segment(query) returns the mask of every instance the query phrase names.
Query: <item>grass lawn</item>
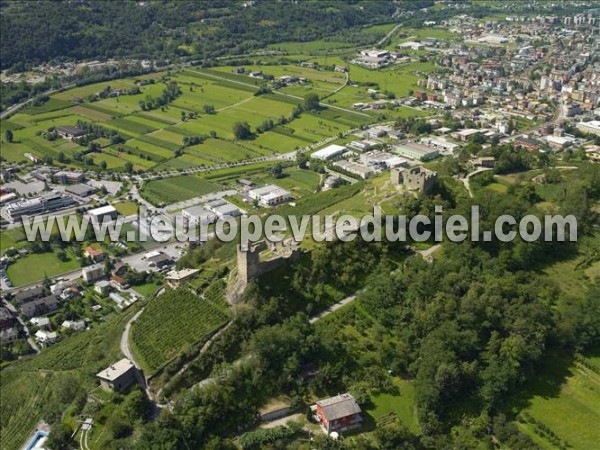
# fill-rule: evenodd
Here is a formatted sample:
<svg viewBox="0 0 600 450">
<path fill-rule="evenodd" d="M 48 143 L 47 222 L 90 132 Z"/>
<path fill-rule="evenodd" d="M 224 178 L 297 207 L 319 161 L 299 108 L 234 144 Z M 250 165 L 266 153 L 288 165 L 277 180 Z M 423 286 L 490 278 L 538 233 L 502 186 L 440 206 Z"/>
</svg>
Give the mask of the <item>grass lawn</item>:
<svg viewBox="0 0 600 450">
<path fill-rule="evenodd" d="M 42 280 L 46 277 L 51 277 L 64 272 L 72 271 L 78 269 L 80 265 L 77 259 L 67 253 L 67 255 L 70 259 L 66 261 L 60 261 L 55 253 L 40 253 L 38 254 L 30 254 L 17 260 L 14 264 L 10 265 L 6 271 L 9 278 L 14 286 L 18 286 Z"/>
<path fill-rule="evenodd" d="M 125 202 L 121 202 L 113 204 L 113 205 L 121 215 L 126 216 L 128 216 L 136 214 L 138 210 L 138 206 L 136 202 L 130 201 L 123 201 Z"/>
<path fill-rule="evenodd" d="M 388 415 L 393 414 L 398 418 L 414 433 L 418 433 L 420 429 L 417 418 L 414 394 L 414 384 L 410 381 L 398 378 L 393 378 L 394 383 L 398 388 L 398 392 L 393 394 L 387 393 L 381 393 L 373 397 L 371 400 L 372 405 L 368 406 L 365 410 L 377 421 L 381 420 Z"/>
<path fill-rule="evenodd" d="M 0 232 L 0 252 L 4 253 L 8 249 L 12 247 L 19 249 L 25 247 L 27 243 L 26 237 L 22 228 L 23 227 L 16 227 Z"/>
</svg>

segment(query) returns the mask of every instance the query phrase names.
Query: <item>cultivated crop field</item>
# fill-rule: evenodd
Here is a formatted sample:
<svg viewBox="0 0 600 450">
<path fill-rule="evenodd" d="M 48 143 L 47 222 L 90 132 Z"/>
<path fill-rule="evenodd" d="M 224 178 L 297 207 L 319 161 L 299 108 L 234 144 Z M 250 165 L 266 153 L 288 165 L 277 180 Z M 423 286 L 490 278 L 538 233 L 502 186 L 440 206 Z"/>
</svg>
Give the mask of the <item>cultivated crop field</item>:
<svg viewBox="0 0 600 450">
<path fill-rule="evenodd" d="M 195 175 L 188 175 L 168 178 L 163 180 L 154 180 L 145 184 L 142 190 L 142 195 L 149 201 L 154 204 L 164 203 L 168 204 L 204 195 L 218 190 L 218 186 Z"/>
<path fill-rule="evenodd" d="M 161 295 L 150 302 L 140 317 L 133 325 L 131 338 L 134 351 L 139 357 L 144 367 L 153 372 L 189 346 L 194 344 L 213 332 L 225 323 L 228 317 L 226 306 L 220 301 L 213 301 L 208 298 L 200 298 L 184 287 L 176 290 L 170 290 Z"/>
<path fill-rule="evenodd" d="M 234 140 L 233 127 L 236 122 L 248 122 L 253 132 L 265 121 L 272 120 L 277 123 L 281 117 L 290 118 L 294 108 L 301 103 L 303 95 L 313 90 L 323 96 L 342 86 L 346 75 L 336 72 L 311 69 L 293 65 L 273 65 L 262 69 L 277 77 L 287 74 L 309 79 L 306 85 L 284 88 L 282 92 L 258 96 L 253 95 L 263 81 L 232 73 L 233 67 L 223 67 L 212 69 L 190 69 L 98 83 L 53 94 L 47 103 L 35 108 L 29 107 L 1 122 L 2 138 L 6 129 L 13 131 L 13 142 L 2 142 L 1 156 L 11 162 L 25 161 L 24 153 L 30 153 L 41 159 L 48 155 L 56 162 L 61 152 L 69 159 L 64 165 L 68 167 L 93 169 L 104 162 L 109 170 L 123 171 L 126 164 L 131 162 L 134 170 L 146 171 L 152 169 L 177 168 L 233 162 L 260 156 L 292 151 L 357 126 L 374 120 L 373 116 L 349 110 L 334 109 L 302 114 L 297 118 L 263 133 L 256 133 L 244 141 Z M 55 126 L 76 125 L 78 121 L 92 122 L 109 130 L 116 130 L 126 142 L 111 145 L 107 139 L 98 139 L 102 151 L 90 155 L 93 163 L 91 167 L 73 158 L 76 153 L 84 153 L 87 148 L 66 139 L 47 140 L 43 135 Z M 140 104 L 147 98 L 160 96 L 165 87 L 161 76 L 178 84 L 181 94 L 168 105 L 158 109 L 142 110 Z M 128 90 L 136 87 L 136 81 L 151 78 L 154 83 L 138 86 L 140 93 L 91 101 L 90 97 L 108 87 Z M 183 155 L 175 156 L 175 152 L 182 147 L 186 137 L 212 135 L 214 137 L 200 144 L 185 148 Z M 214 108 L 214 113 L 208 114 L 203 110 L 208 104 Z M 262 66 L 248 66 L 249 71 Z"/>
</svg>

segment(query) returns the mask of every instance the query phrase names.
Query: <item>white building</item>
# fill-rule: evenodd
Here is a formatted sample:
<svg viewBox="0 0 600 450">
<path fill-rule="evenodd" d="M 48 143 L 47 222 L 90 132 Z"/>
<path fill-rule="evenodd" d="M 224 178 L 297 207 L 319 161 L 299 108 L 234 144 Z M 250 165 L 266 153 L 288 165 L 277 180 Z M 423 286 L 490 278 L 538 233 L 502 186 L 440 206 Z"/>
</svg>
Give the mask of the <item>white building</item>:
<svg viewBox="0 0 600 450">
<path fill-rule="evenodd" d="M 117 210 L 111 205 L 96 208 L 88 211 L 87 214 L 92 218 L 96 218 L 99 222 L 104 220 L 104 218 L 116 219 L 118 215 Z"/>
<path fill-rule="evenodd" d="M 594 121 L 585 122 L 581 122 L 577 124 L 577 129 L 578 129 L 584 133 L 588 133 L 598 135 L 600 135 L 600 121 L 598 120 L 592 120 Z"/>
<path fill-rule="evenodd" d="M 62 328 L 70 329 L 78 331 L 84 330 L 85 328 L 85 322 L 83 321 L 75 321 L 65 320 L 61 325 Z"/>
<path fill-rule="evenodd" d="M 342 156 L 346 151 L 346 147 L 334 144 L 332 144 L 311 154 L 311 158 L 318 159 L 324 161 L 328 161 L 336 159 Z"/>
<path fill-rule="evenodd" d="M 263 206 L 273 206 L 292 200 L 293 198 L 290 192 L 273 184 L 247 191 L 250 198 L 259 202 Z"/>
</svg>

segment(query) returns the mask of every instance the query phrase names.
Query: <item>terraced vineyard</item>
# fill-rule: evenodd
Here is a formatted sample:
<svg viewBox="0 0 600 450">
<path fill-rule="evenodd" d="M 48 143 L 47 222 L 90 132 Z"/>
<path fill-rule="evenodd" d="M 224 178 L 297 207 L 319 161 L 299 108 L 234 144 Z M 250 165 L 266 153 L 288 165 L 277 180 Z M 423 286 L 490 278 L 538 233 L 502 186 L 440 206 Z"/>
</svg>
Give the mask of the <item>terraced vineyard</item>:
<svg viewBox="0 0 600 450">
<path fill-rule="evenodd" d="M 187 348 L 213 332 L 227 321 L 228 315 L 225 303 L 217 298 L 220 291 L 216 290 L 213 294 L 202 299 L 184 287 L 175 290 L 171 290 L 158 297 L 149 304 L 143 314 L 133 324 L 131 337 L 133 350 L 143 367 L 150 371 L 156 370 Z"/>
<path fill-rule="evenodd" d="M 109 364 L 120 358 L 119 346 L 120 332 L 135 310 L 133 309 L 124 314 L 108 317 L 105 322 L 93 326 L 91 330 L 79 333 L 65 339 L 58 344 L 43 350 L 39 355 L 18 361 L 3 370 L 0 377 L 0 396 L 2 408 L 0 410 L 0 440 L 2 449 L 16 449 L 22 446 L 27 437 L 42 419 L 50 423 L 59 418 L 62 411 L 74 400 L 76 396 L 97 386 L 96 373 Z"/>
</svg>

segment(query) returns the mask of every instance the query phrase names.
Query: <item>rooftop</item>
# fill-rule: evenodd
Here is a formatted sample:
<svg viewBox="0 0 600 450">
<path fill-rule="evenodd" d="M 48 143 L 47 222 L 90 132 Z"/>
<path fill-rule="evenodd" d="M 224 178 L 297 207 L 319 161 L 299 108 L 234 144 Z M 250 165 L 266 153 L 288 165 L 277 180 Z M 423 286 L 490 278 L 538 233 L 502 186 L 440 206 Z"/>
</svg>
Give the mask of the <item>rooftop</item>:
<svg viewBox="0 0 600 450">
<path fill-rule="evenodd" d="M 126 373 L 133 368 L 134 368 L 134 364 L 129 359 L 125 358 L 113 364 L 107 368 L 98 373 L 97 376 L 98 377 L 108 381 L 113 381 L 120 377 Z"/>
<path fill-rule="evenodd" d="M 344 393 L 330 398 L 318 401 L 316 403 L 324 412 L 328 421 L 330 421 L 360 413 L 361 410 L 354 397 L 349 393 Z"/>
</svg>

